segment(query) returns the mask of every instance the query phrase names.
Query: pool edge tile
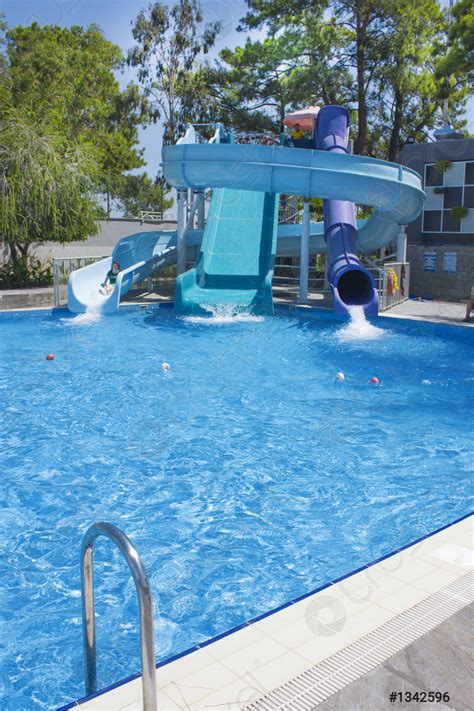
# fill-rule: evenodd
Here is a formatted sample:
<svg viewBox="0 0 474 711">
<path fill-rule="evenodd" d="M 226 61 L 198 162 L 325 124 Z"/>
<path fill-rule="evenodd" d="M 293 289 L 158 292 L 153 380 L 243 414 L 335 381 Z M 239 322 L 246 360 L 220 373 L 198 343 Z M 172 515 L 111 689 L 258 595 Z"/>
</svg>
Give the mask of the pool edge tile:
<svg viewBox="0 0 474 711">
<path fill-rule="evenodd" d="M 414 575 L 425 584 L 418 586 L 413 576 L 406 574 L 409 581 L 397 579 L 396 572 L 401 567 L 384 569 L 383 564 L 391 558 L 403 563 L 404 555 L 411 547 L 409 563 L 419 558 L 423 560 L 426 554 L 423 541 L 437 542 L 438 548 L 445 543 L 452 543 L 453 539 L 461 540 L 466 548 L 473 550 L 472 532 L 474 521 L 474 516 L 471 512 L 465 516 L 354 572 L 284 605 L 276 610 L 264 614 L 191 650 L 182 653 L 157 667 L 157 681 L 160 691 L 176 703 L 174 698 L 165 691 L 172 685 L 166 682 L 163 687 L 160 682 L 160 669 L 167 669 L 167 679 L 173 674 L 173 664 L 179 663 L 180 670 L 174 683 L 178 684 L 190 677 L 199 677 L 200 671 L 186 672 L 186 659 L 193 659 L 194 670 L 197 656 L 205 654 L 204 664 L 199 666 L 203 673 L 216 663 L 237 677 L 221 687 L 238 688 L 238 680 L 245 680 L 246 688 L 251 689 L 253 684 L 267 686 L 268 680 L 277 678 L 272 670 L 275 663 L 287 657 L 292 660 L 292 667 L 304 666 L 311 667 L 318 656 L 317 645 L 308 641 L 295 646 L 285 644 L 272 636 L 272 630 L 283 629 L 277 618 L 285 613 L 295 620 L 301 612 L 301 620 L 308 624 L 306 613 L 309 605 L 322 597 L 354 594 L 369 583 L 376 584 L 377 578 L 389 584 L 394 577 L 402 586 L 398 591 L 376 600 L 363 600 L 359 611 L 348 615 L 345 620 L 343 634 L 326 647 L 318 661 L 322 661 L 360 639 L 366 634 L 398 616 L 437 592 L 446 584 L 447 576 L 455 580 L 466 574 L 467 570 L 444 561 L 435 566 L 424 559 L 430 573 L 421 579 L 414 570 Z M 285 648 L 285 652 L 250 672 L 244 665 L 240 670 L 237 664 L 231 669 L 225 666 L 225 655 L 210 652 L 211 647 L 234 637 L 252 627 L 263 639 L 269 639 Z M 94 710 L 85 697 L 56 711 L 78 708 L 82 711 Z M 206 708 L 200 704 L 206 700 L 206 696 L 219 698 L 220 689 L 215 689 L 191 702 L 194 708 Z M 252 643 L 240 645 L 235 650 L 245 658 L 245 648 L 251 648 L 255 653 L 258 648 L 258 639 Z M 96 695 L 93 701 L 113 691 L 117 692 L 128 684 L 128 680 L 122 680 L 115 688 Z M 377 625 L 364 627 L 363 621 L 364 617 L 370 618 L 377 613 Z M 355 585 L 351 592 L 344 589 L 344 581 L 346 588 L 358 578 L 362 585 Z M 126 704 L 114 706 L 113 711 L 126 711 Z M 261 688 L 260 696 L 271 690 Z M 303 672 L 302 667 L 293 677 Z M 405 598 L 397 603 L 398 596 Z M 372 570 L 373 578 L 368 577 Z M 236 711 L 239 707 L 236 701 Z"/>
</svg>

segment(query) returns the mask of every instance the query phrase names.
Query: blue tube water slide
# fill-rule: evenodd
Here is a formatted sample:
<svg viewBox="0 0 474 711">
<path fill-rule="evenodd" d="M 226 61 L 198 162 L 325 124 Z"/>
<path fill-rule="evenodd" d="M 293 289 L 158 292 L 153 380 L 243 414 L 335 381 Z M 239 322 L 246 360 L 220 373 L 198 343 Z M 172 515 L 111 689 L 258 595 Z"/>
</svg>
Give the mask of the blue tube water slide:
<svg viewBox="0 0 474 711">
<path fill-rule="evenodd" d="M 378 295 L 372 275 L 363 266 L 357 255 L 357 243 L 358 233 L 355 203 L 347 200 L 327 199 L 323 201 L 324 233 L 327 247 L 328 263 L 327 275 L 334 299 L 334 313 L 346 313 L 349 305 L 361 305 L 367 315 L 378 315 Z M 316 147 L 320 150 L 330 151 L 334 154 L 347 154 L 349 120 L 347 111 L 338 105 L 323 107 L 318 114 L 315 135 Z"/>
<path fill-rule="evenodd" d="M 183 313 L 209 312 L 209 307 L 229 303 L 244 306 L 256 313 L 270 313 L 272 308 L 268 296 L 273 270 L 276 231 L 278 255 L 298 255 L 302 225 L 276 225 L 270 196 L 280 193 L 301 195 L 305 198 L 323 197 L 325 224 L 313 223 L 310 229 L 310 251 L 315 252 L 328 251 L 329 279 L 334 294 L 336 311 L 346 313 L 351 305 L 361 305 L 368 314 L 377 313 L 377 301 L 372 278 L 357 259 L 356 252 L 369 252 L 384 246 L 398 234 L 399 228 L 415 219 L 421 211 L 425 196 L 418 173 L 401 165 L 347 153 L 347 112 L 340 107 L 328 106 L 319 111 L 316 133 L 319 150 L 303 148 L 221 143 L 203 144 L 187 143 L 165 146 L 162 153 L 164 175 L 169 184 L 178 189 L 214 189 L 213 203 L 204 233 L 198 266 L 178 278 L 176 292 L 176 311 Z M 371 206 L 374 210 L 368 220 L 356 221 L 354 204 Z"/>
</svg>

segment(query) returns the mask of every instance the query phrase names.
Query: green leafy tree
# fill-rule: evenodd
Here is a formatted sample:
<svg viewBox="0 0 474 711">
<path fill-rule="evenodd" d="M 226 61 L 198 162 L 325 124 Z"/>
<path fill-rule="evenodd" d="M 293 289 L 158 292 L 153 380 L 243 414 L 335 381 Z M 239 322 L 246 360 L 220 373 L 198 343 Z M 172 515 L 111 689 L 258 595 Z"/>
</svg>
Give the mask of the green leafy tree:
<svg viewBox="0 0 474 711">
<path fill-rule="evenodd" d="M 453 115 L 460 117 L 464 111 L 468 92 L 464 69 L 456 70 L 456 76 L 441 76 L 438 67 L 449 47 L 449 20 L 433 0 L 419 0 L 414 14 L 411 4 L 403 0 L 392 0 L 387 6 L 387 14 L 383 37 L 378 56 L 379 60 L 374 78 L 378 91 L 379 103 L 375 116 L 376 121 L 369 142 L 369 152 L 394 160 L 402 146 L 409 137 L 424 141 L 427 132 L 436 126 L 444 99 L 448 99 L 448 107 Z M 457 118 L 454 123 L 460 130 L 466 123 L 464 119 Z"/>
<path fill-rule="evenodd" d="M 7 61 L 5 51 L 6 40 L 5 35 L 7 26 L 4 17 L 3 13 L 0 13 L 0 118 L 2 113 L 10 103 L 10 84 L 7 66 Z"/>
<path fill-rule="evenodd" d="M 451 59 L 451 66 L 456 65 L 456 77 L 441 78 L 442 58 L 450 41 L 466 48 L 472 40 L 471 9 L 464 0 L 456 6 L 456 28 L 450 26 L 435 0 L 421 0 L 415 4 L 410 0 L 301 0 L 247 0 L 250 10 L 241 22 L 242 29 L 266 27 L 272 41 L 282 41 L 288 55 L 300 58 L 285 78 L 286 88 L 294 106 L 312 102 L 341 103 L 352 108 L 355 145 L 354 152 L 394 158 L 403 142 L 410 136 L 423 139 L 429 129 L 436 125 L 438 110 L 448 92 L 452 111 L 458 115 L 464 110 L 467 93 L 465 82 L 469 68 Z"/>
<path fill-rule="evenodd" d="M 267 38 L 262 41 L 252 41 L 248 39 L 244 47 L 238 47 L 234 50 L 226 49 L 219 54 L 228 69 L 221 74 L 222 90 L 220 96 L 223 107 L 228 109 L 237 106 L 243 108 L 248 115 L 247 120 L 243 122 L 242 128 L 252 127 L 252 118 L 256 123 L 257 131 L 263 123 L 262 110 L 267 112 L 267 123 L 270 119 L 268 112 L 272 115 L 273 121 L 269 127 L 277 129 L 277 122 L 282 122 L 290 99 L 288 94 L 286 78 L 295 66 L 282 38 Z M 256 117 L 255 112 L 260 112 Z"/>
<path fill-rule="evenodd" d="M 137 150 L 138 136 L 137 128 L 144 120 L 146 106 L 137 86 L 132 83 L 121 91 L 114 72 L 122 67 L 123 57 L 120 48 L 104 38 L 101 29 L 94 25 L 84 28 L 79 26 L 65 27 L 32 25 L 9 28 L 6 37 L 6 59 L 11 91 L 11 105 L 19 112 L 25 112 L 34 117 L 41 130 L 46 134 L 62 134 L 67 140 L 88 142 L 95 146 L 102 171 L 117 174 L 143 165 L 141 152 Z"/>
<path fill-rule="evenodd" d="M 207 93 L 202 91 L 205 74 L 202 60 L 214 43 L 220 26 L 219 22 L 209 23 L 201 28 L 203 18 L 199 2 L 195 0 L 179 0 L 172 7 L 162 2 L 154 2 L 147 11 L 141 11 L 136 19 L 132 32 L 136 43 L 128 55 L 128 64 L 138 69 L 138 77 L 150 104 L 149 118 L 154 121 L 162 118 L 165 128 L 164 143 L 175 142 L 185 123 L 205 113 Z"/>
<path fill-rule="evenodd" d="M 116 201 L 126 217 L 137 217 L 141 211 L 160 212 L 162 216 L 164 212 L 172 206 L 173 202 L 172 198 L 166 197 L 169 191 L 163 178 L 160 174 L 154 180 L 145 172 L 139 175 L 129 175 L 121 177 L 118 184 L 115 189 Z"/>
<path fill-rule="evenodd" d="M 267 25 L 271 34 L 284 33 L 288 27 L 299 28 L 301 57 L 307 84 L 309 77 L 317 77 L 316 70 L 326 66 L 323 77 L 330 82 L 333 75 L 339 88 L 337 95 L 332 91 L 331 102 L 335 99 L 339 101 L 342 94 L 346 102 L 357 102 L 357 129 L 355 137 L 355 153 L 366 153 L 369 127 L 369 117 L 372 113 L 372 106 L 377 96 L 373 82 L 373 78 L 377 63 L 376 52 L 368 51 L 371 46 L 375 48 L 380 40 L 386 8 L 386 0 L 319 0 L 289 0 L 285 3 L 280 0 L 248 0 L 250 11 L 242 22 L 243 27 L 256 27 Z M 330 38 L 330 46 L 322 46 L 319 37 L 327 34 Z M 319 86 L 319 92 L 312 92 L 316 99 L 328 100 L 323 95 L 323 88 Z M 347 90 L 342 90 L 345 82 Z M 307 31 L 309 25 L 312 31 Z"/>
<path fill-rule="evenodd" d="M 27 261 L 29 245 L 49 240 L 63 243 L 85 239 L 91 235 L 97 234 L 99 210 L 95 196 L 99 176 L 97 156 L 93 148 L 87 144 L 75 143 L 57 135 L 46 135 L 37 131 L 34 117 L 24 118 L 12 111 L 0 120 L 0 234 L 9 247 L 13 265 Z"/>
<path fill-rule="evenodd" d="M 330 69 L 330 60 L 339 41 L 338 33 L 333 23 L 322 23 L 323 13 L 315 11 L 301 13 L 298 24 L 271 26 L 269 35 L 264 40 L 254 41 L 248 39 L 243 47 L 223 50 L 220 54 L 221 61 L 220 74 L 216 76 L 217 94 L 224 110 L 231 114 L 235 112 L 238 122 L 252 126 L 252 116 L 256 116 L 257 126 L 263 125 L 271 119 L 275 130 L 281 123 L 288 110 L 300 107 L 302 103 L 345 103 L 349 96 L 344 87 L 346 82 L 350 85 L 351 79 L 345 70 L 336 68 Z"/>
<path fill-rule="evenodd" d="M 447 48 L 437 63 L 436 70 L 439 76 L 452 76 L 457 78 L 457 82 L 472 86 L 474 79 L 474 6 L 470 0 L 458 0 L 452 9 L 451 15 L 448 19 L 449 27 L 447 35 Z"/>
</svg>

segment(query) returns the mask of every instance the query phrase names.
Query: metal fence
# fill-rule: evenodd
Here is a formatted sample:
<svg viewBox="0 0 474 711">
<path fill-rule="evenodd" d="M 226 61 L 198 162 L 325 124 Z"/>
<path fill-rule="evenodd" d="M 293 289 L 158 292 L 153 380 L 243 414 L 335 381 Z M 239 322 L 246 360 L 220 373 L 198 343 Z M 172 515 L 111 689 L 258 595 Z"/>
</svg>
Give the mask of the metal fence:
<svg viewBox="0 0 474 711">
<path fill-rule="evenodd" d="M 381 277 L 381 288 L 379 288 L 379 307 L 382 312 L 388 309 L 407 300 L 409 296 L 410 272 L 410 264 L 398 262 L 384 262 Z"/>
<path fill-rule="evenodd" d="M 298 196 L 289 195 L 285 196 L 280 196 L 278 216 L 278 220 L 279 224 L 292 223 L 298 223 L 300 220 L 299 205 Z"/>
<path fill-rule="evenodd" d="M 380 265 L 364 265 L 372 274 L 379 297 L 379 310 L 384 311 L 408 299 L 410 278 L 410 263 L 387 262 Z M 105 258 L 110 255 L 69 258 L 53 258 L 54 294 L 54 302 L 56 307 L 67 303 L 67 285 L 71 272 Z M 299 291 L 300 267 L 297 259 L 289 257 L 277 257 L 274 269 L 273 286 L 281 290 L 288 289 L 288 294 L 294 296 Z M 176 264 L 170 264 L 158 271 L 147 280 L 134 285 L 133 291 L 173 290 L 176 279 Z M 325 255 L 312 255 L 310 260 L 308 286 L 310 292 L 327 294 L 331 293 L 325 276 L 326 262 Z M 187 260 L 186 269 L 196 266 L 196 260 Z"/>
<path fill-rule="evenodd" d="M 146 292 L 161 291 L 164 289 L 174 289 L 177 275 L 177 269 L 176 264 L 168 264 L 167 266 L 157 271 L 147 279 L 133 285 L 133 292 Z M 190 269 L 194 264 L 186 266 L 186 269 Z"/>
<path fill-rule="evenodd" d="M 409 295 L 410 267 L 409 263 L 387 262 L 378 266 L 374 264 L 364 264 L 365 268 L 372 274 L 379 297 L 379 310 L 384 311 L 408 299 Z M 287 287 L 290 292 L 294 292 L 299 286 L 300 276 L 300 265 L 292 257 L 276 257 L 273 282 L 274 286 L 283 289 Z M 326 269 L 326 262 L 325 255 L 312 256 L 310 260 L 308 287 L 309 291 L 329 294 L 330 290 L 325 273 Z"/>
<path fill-rule="evenodd" d="M 69 258 L 53 258 L 53 276 L 54 298 L 54 304 L 56 308 L 67 303 L 67 287 L 70 274 L 76 270 L 106 258 L 111 255 L 103 256 L 92 256 Z"/>
<path fill-rule="evenodd" d="M 300 279 L 300 263 L 293 263 L 292 258 L 282 257 L 277 257 L 276 260 L 274 270 L 273 285 L 281 288 L 288 287 L 298 287 Z M 318 265 L 311 261 L 309 266 L 308 275 L 308 288 L 312 291 L 328 291 L 329 287 L 327 285 L 324 270 Z"/>
</svg>

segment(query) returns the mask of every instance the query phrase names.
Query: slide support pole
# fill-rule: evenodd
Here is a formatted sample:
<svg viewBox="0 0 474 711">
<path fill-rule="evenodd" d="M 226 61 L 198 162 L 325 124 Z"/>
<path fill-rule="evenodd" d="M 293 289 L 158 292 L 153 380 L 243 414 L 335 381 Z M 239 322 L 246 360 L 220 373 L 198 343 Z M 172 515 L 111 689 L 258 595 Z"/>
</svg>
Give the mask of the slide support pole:
<svg viewBox="0 0 474 711">
<path fill-rule="evenodd" d="M 186 241 L 185 226 L 186 222 L 185 205 L 186 191 L 178 190 L 177 193 L 177 271 L 178 275 L 184 273 L 186 269 Z"/>
<path fill-rule="evenodd" d="M 300 251 L 300 275 L 299 294 L 298 303 L 307 303 L 308 295 L 309 260 L 310 219 L 310 207 L 309 202 L 305 201 L 304 204 L 302 220 L 302 233 Z"/>
<path fill-rule="evenodd" d="M 400 231 L 397 236 L 397 262 L 406 263 L 407 242 L 406 225 L 400 225 Z"/>
<path fill-rule="evenodd" d="M 205 194 L 203 190 L 201 194 L 201 199 L 198 204 L 197 221 L 197 229 L 203 230 L 205 226 Z"/>
</svg>

